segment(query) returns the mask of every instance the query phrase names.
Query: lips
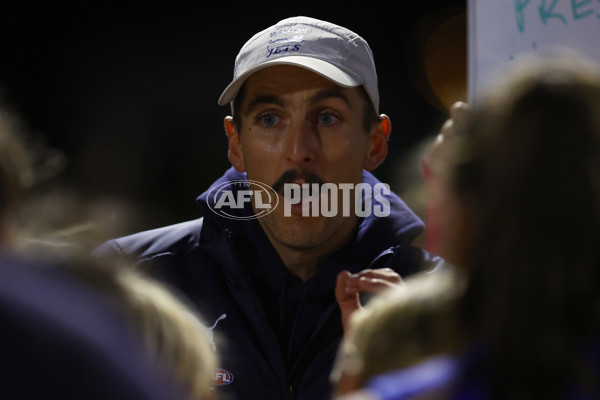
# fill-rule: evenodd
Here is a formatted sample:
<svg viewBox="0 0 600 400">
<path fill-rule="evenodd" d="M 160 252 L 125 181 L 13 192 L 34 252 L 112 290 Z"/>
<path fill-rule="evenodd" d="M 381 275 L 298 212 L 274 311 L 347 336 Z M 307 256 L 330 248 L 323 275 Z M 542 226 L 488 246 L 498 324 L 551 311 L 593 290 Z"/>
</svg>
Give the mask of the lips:
<svg viewBox="0 0 600 400">
<path fill-rule="evenodd" d="M 316 183 L 306 185 L 302 185 L 307 182 L 292 182 L 301 186 L 300 192 L 301 200 L 299 205 L 311 201 L 317 201 L 319 198 L 321 185 Z M 285 198 L 283 199 L 289 200 L 285 194 L 285 190 L 283 194 L 279 193 Z"/>
<path fill-rule="evenodd" d="M 296 197 L 289 197 L 285 193 L 279 195 L 283 198 L 284 208 L 286 205 L 293 215 L 300 215 L 305 216 L 318 215 L 321 201 L 320 194 L 320 185 L 313 189 L 309 187 L 300 189 L 300 198 Z"/>
<path fill-rule="evenodd" d="M 311 184 L 318 184 L 318 188 L 325 183 L 318 175 L 309 172 L 305 172 L 294 170 L 289 170 L 284 172 L 280 178 L 272 185 L 273 190 L 278 193 L 281 194 L 286 183 L 293 183 L 301 185 L 306 183 Z"/>
</svg>

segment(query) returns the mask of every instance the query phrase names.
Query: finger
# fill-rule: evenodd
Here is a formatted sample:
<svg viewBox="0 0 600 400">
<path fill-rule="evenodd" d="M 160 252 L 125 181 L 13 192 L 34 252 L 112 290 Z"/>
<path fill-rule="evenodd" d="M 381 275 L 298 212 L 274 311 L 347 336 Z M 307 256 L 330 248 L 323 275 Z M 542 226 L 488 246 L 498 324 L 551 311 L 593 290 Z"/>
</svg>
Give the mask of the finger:
<svg viewBox="0 0 600 400">
<path fill-rule="evenodd" d="M 343 271 L 338 274 L 337 279 L 335 291 L 335 296 L 338 303 L 348 303 L 352 304 L 359 301 L 358 297 L 358 293 L 360 289 L 359 284 L 359 277 L 352 275 L 347 271 Z"/>
<path fill-rule="evenodd" d="M 443 141 L 444 136 L 451 136 L 453 132 L 454 121 L 453 119 L 449 119 L 445 121 L 440 130 L 440 134 L 436 137 L 436 141 L 441 142 Z"/>
<path fill-rule="evenodd" d="M 433 141 L 429 148 L 426 152 L 424 156 L 424 162 L 428 163 L 430 168 L 432 167 L 431 162 L 432 159 L 435 164 L 437 157 L 437 153 L 439 153 L 439 148 L 443 145 L 444 141 L 444 129 L 451 129 L 445 123 L 438 134 Z M 448 120 L 447 123 L 451 124 L 451 120 Z"/>
<path fill-rule="evenodd" d="M 345 332 L 347 328 L 352 314 L 361 307 L 357 289 L 351 293 L 347 289 L 347 285 L 352 275 L 347 271 L 343 271 L 338 274 L 336 283 L 335 296 L 341 311 L 342 323 Z"/>
<path fill-rule="evenodd" d="M 346 291 L 346 281 L 348 277 L 351 274 L 347 271 L 341 271 L 337 276 L 336 282 L 335 293 L 336 300 L 340 301 L 341 300 L 343 301 L 346 297 L 347 296 Z"/>
<path fill-rule="evenodd" d="M 401 276 L 393 270 L 389 268 L 384 268 L 380 269 L 372 269 L 374 270 L 369 269 L 361 271 L 357 274 L 359 278 L 377 279 L 381 279 L 389 282 L 393 284 L 401 284 L 402 280 Z"/>
<path fill-rule="evenodd" d="M 359 277 L 366 276 L 371 276 L 398 275 L 398 273 L 397 272 L 390 268 L 379 268 L 375 269 L 366 269 L 359 271 L 356 275 L 361 276 Z"/>
<path fill-rule="evenodd" d="M 450 113 L 451 118 L 460 117 L 460 116 L 465 114 L 468 109 L 468 105 L 466 102 L 458 101 L 451 106 Z"/>
<path fill-rule="evenodd" d="M 467 117 L 468 113 L 468 107 L 467 103 L 461 102 L 456 102 L 452 107 L 450 111 L 451 119 L 453 121 L 453 125 L 451 130 L 447 132 L 447 136 L 457 135 L 462 129 L 466 122 Z"/>
<path fill-rule="evenodd" d="M 351 274 L 347 271 L 343 271 L 338 274 L 336 286 L 336 297 L 343 297 L 348 294 L 353 294 L 358 292 L 359 286 L 358 281 L 360 277 L 355 274 Z"/>
<path fill-rule="evenodd" d="M 383 279 L 373 278 L 361 278 L 359 281 L 360 292 L 365 292 L 373 294 L 377 294 L 387 289 L 394 287 L 398 287 L 401 283 L 401 281 L 397 282 L 391 282 L 387 280 Z"/>
</svg>

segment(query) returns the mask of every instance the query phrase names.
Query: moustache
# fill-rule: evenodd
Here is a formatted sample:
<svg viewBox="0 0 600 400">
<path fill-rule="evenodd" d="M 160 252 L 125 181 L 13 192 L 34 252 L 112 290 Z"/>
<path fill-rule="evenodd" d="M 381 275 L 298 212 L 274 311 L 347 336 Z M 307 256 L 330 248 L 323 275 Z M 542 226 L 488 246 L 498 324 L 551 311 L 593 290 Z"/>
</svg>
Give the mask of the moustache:
<svg viewBox="0 0 600 400">
<path fill-rule="evenodd" d="M 315 174 L 308 172 L 303 172 L 295 170 L 289 170 L 284 172 L 280 178 L 272 185 L 272 188 L 275 192 L 280 193 L 286 183 L 294 183 L 294 181 L 300 179 L 309 184 L 316 183 L 321 186 L 325 183 L 320 177 Z"/>
</svg>

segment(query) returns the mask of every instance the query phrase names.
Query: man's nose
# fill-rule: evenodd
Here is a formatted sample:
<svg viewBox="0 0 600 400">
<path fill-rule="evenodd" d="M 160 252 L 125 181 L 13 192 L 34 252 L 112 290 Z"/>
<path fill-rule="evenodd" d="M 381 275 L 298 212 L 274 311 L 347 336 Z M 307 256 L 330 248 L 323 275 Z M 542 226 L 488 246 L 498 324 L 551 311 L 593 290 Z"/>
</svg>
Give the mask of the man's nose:
<svg viewBox="0 0 600 400">
<path fill-rule="evenodd" d="M 313 162 L 315 158 L 318 147 L 318 135 L 314 131 L 309 124 L 305 122 L 301 122 L 290 126 L 287 133 L 287 141 L 286 145 L 287 157 L 290 162 L 296 165 L 301 166 Z"/>
</svg>

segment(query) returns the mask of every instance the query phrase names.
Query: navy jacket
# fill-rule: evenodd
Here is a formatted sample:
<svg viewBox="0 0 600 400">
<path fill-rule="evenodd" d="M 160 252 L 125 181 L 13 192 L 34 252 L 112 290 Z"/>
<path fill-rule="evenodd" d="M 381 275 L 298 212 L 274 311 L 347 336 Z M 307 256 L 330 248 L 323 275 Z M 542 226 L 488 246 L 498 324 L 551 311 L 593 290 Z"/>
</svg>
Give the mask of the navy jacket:
<svg viewBox="0 0 600 400">
<path fill-rule="evenodd" d="M 208 326 L 214 326 L 215 346 L 221 358 L 220 369 L 215 376 L 225 399 L 289 399 L 310 400 L 329 399 L 331 392 L 329 377 L 339 342 L 343 334 L 339 309 L 334 297 L 336 277 L 341 270 L 356 272 L 366 268 L 392 267 L 388 262 L 394 258 L 393 268 L 403 276 L 420 269 L 431 268 L 439 259 L 409 244 L 424 229 L 423 224 L 394 193 L 387 196 L 391 204 L 391 216 L 383 218 L 372 216 L 361 219 L 355 237 L 344 247 L 324 262 L 314 276 L 303 282 L 287 270 L 255 219 L 239 220 L 224 218 L 212 212 L 206 202 L 209 190 L 196 200 L 205 213 L 203 218 L 140 233 L 106 242 L 97 250 L 101 254 L 120 254 L 132 257 L 184 295 L 197 307 Z M 230 168 L 211 188 L 229 181 L 246 179 L 245 175 Z M 369 173 L 364 171 L 363 182 L 373 184 L 379 182 Z M 240 216 L 248 215 L 252 209 L 229 211 Z"/>
</svg>

